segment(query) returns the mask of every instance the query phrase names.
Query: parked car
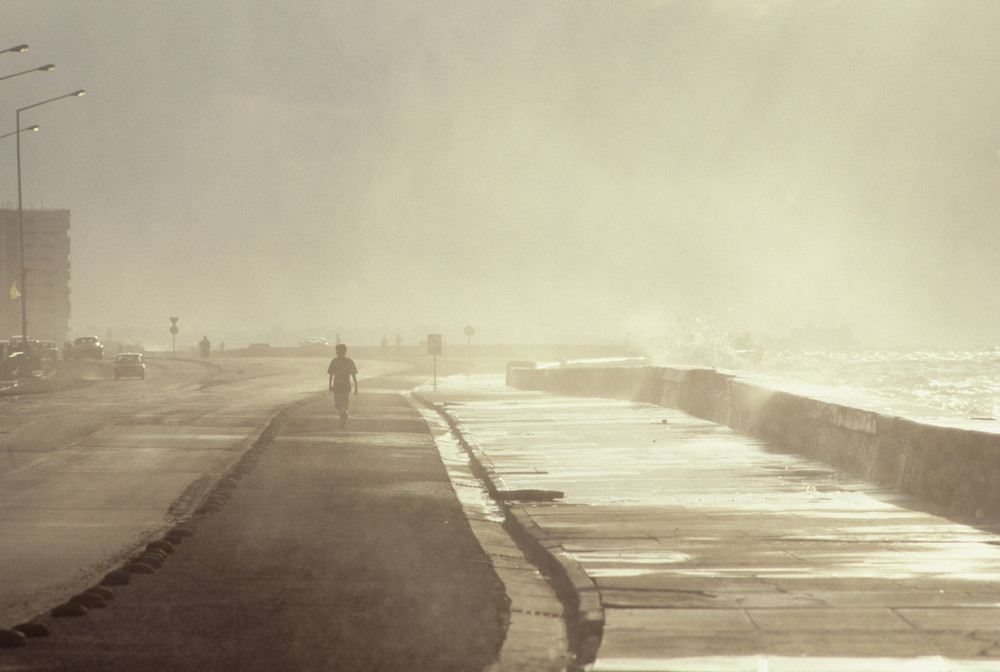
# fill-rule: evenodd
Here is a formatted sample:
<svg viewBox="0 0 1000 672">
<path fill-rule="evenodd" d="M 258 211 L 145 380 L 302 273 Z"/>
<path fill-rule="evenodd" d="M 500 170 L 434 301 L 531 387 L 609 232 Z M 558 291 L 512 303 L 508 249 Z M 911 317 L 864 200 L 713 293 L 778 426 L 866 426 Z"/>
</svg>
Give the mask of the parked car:
<svg viewBox="0 0 1000 672">
<path fill-rule="evenodd" d="M 0 367 L 2 370 L 1 378 L 12 379 L 30 376 L 32 372 L 31 362 L 27 356 L 22 352 L 18 350 L 8 354 Z"/>
<path fill-rule="evenodd" d="M 99 360 L 103 358 L 103 345 L 98 337 L 94 336 L 83 336 L 75 339 L 72 350 L 73 357 L 78 359 L 91 358 Z"/>
<path fill-rule="evenodd" d="M 38 356 L 43 360 L 49 360 L 51 361 L 58 360 L 59 356 L 59 351 L 54 341 L 40 341 L 38 347 Z"/>
<path fill-rule="evenodd" d="M 23 345 L 24 339 L 19 335 L 13 335 L 9 341 L 9 348 L 10 352 L 25 352 Z M 27 350 L 27 354 L 31 357 L 37 356 L 39 348 L 39 340 L 28 337 L 27 342 L 28 346 Z"/>
<path fill-rule="evenodd" d="M 123 353 L 117 355 L 114 362 L 114 378 L 117 380 L 122 377 L 136 376 L 144 380 L 146 368 L 142 354 L 138 353 Z"/>
</svg>

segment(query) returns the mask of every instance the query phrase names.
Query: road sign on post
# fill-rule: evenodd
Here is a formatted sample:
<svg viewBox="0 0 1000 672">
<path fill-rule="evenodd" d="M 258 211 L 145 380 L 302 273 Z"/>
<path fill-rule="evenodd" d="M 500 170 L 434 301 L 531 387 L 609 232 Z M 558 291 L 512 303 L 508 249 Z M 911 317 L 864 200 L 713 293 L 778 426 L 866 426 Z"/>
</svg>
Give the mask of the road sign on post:
<svg viewBox="0 0 1000 672">
<path fill-rule="evenodd" d="M 427 339 L 428 349 L 428 354 L 434 355 L 438 355 L 442 354 L 442 336 L 439 334 L 429 334 Z"/>
<path fill-rule="evenodd" d="M 169 317 L 172 324 L 169 330 L 172 335 L 173 344 L 172 349 L 173 354 L 177 353 L 176 352 L 176 336 L 180 329 L 176 325 L 176 324 L 180 317 Z"/>
<path fill-rule="evenodd" d="M 435 392 L 437 388 L 436 363 L 436 356 L 441 354 L 442 350 L 442 338 L 440 334 L 429 334 L 427 339 L 428 351 L 433 357 L 433 382 Z"/>
</svg>

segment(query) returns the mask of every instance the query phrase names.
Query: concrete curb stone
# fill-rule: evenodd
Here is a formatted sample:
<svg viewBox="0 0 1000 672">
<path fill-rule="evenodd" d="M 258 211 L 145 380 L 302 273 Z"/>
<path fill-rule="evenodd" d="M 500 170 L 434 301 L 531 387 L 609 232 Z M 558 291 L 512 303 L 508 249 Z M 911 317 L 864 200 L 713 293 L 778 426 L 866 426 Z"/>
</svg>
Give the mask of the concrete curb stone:
<svg viewBox="0 0 1000 672">
<path fill-rule="evenodd" d="M 504 527 L 521 548 L 525 556 L 544 571 L 563 605 L 563 612 L 571 651 L 574 659 L 566 669 L 576 670 L 595 660 L 604 626 L 604 613 L 598 588 L 584 570 L 565 550 L 560 543 L 552 540 L 533 520 L 530 511 L 532 505 L 506 499 L 499 494 L 509 490 L 488 457 L 476 443 L 473 437 L 447 409 L 447 405 L 434 402 L 416 392 L 411 392 L 411 397 L 439 414 L 448 424 L 458 442 L 469 456 L 471 470 L 482 483 L 505 515 Z M 501 672 L 499 668 L 488 672 Z"/>
</svg>

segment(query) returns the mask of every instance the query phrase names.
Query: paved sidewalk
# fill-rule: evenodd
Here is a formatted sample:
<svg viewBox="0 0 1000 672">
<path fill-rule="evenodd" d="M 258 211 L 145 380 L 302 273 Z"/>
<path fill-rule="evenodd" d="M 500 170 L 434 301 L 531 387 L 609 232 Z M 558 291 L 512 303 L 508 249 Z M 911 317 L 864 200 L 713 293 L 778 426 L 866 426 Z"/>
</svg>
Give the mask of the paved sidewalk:
<svg viewBox="0 0 1000 672">
<path fill-rule="evenodd" d="M 418 395 L 440 406 L 454 422 L 500 491 L 523 491 L 510 513 L 564 570 L 580 601 L 578 645 L 591 672 L 716 671 L 1000 670 L 1000 536 L 946 519 L 916 500 L 863 482 L 818 462 L 776 452 L 729 429 L 657 406 L 613 400 L 564 397 L 505 388 L 502 376 L 457 376 L 439 380 L 436 390 L 421 387 Z M 562 491 L 563 498 L 543 503 L 545 491 Z"/>
</svg>

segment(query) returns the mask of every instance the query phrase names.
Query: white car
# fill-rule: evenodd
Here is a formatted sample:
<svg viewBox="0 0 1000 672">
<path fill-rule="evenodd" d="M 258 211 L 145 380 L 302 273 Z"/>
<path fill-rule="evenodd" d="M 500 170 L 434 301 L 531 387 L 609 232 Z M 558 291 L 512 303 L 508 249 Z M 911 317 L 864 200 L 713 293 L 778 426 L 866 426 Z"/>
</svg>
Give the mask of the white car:
<svg viewBox="0 0 1000 672">
<path fill-rule="evenodd" d="M 307 355 L 325 355 L 329 353 L 330 347 L 325 338 L 321 337 L 307 337 L 304 341 L 300 343 L 300 354 Z"/>
</svg>

